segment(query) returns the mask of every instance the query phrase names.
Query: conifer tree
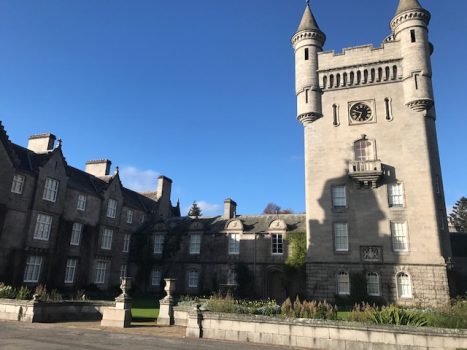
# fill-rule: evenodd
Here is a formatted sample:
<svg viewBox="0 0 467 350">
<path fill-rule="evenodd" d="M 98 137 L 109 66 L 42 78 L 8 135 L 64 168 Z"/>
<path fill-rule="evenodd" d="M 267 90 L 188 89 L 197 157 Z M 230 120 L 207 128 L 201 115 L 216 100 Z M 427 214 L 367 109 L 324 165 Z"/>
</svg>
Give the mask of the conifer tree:
<svg viewBox="0 0 467 350">
<path fill-rule="evenodd" d="M 450 221 L 451 223 L 458 231 L 463 232 L 467 232 L 467 198 L 463 197 L 461 199 L 457 201 L 453 208 L 452 212 L 450 215 Z"/>
<path fill-rule="evenodd" d="M 190 209 L 188 213 L 188 216 L 198 217 L 202 216 L 202 212 L 198 205 L 196 201 L 194 201 L 191 208 Z"/>
</svg>

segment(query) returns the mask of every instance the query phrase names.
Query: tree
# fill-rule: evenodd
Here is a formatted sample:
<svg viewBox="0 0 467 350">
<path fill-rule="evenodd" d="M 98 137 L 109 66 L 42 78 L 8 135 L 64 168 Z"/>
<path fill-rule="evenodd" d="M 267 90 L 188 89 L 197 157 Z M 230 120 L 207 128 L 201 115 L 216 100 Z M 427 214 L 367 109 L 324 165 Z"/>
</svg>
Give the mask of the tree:
<svg viewBox="0 0 467 350">
<path fill-rule="evenodd" d="M 198 217 L 202 216 L 202 212 L 198 205 L 196 201 L 194 201 L 191 208 L 190 209 L 188 213 L 188 216 Z"/>
<path fill-rule="evenodd" d="M 272 202 L 269 202 L 263 211 L 263 214 L 293 214 L 293 210 L 290 209 L 286 209 L 282 210 L 281 207 L 276 204 Z"/>
<path fill-rule="evenodd" d="M 461 199 L 457 201 L 453 208 L 452 212 L 449 217 L 451 223 L 458 231 L 463 232 L 467 232 L 467 198 L 463 197 Z"/>
</svg>

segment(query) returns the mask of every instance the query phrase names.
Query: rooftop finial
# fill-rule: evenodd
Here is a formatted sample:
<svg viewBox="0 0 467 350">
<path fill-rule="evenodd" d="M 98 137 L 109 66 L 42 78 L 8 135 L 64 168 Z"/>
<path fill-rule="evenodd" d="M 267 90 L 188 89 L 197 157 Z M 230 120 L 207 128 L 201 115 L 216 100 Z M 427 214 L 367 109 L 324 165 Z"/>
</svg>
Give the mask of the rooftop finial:
<svg viewBox="0 0 467 350">
<path fill-rule="evenodd" d="M 307 5 L 309 6 L 310 4 L 310 0 L 306 0 Z"/>
</svg>

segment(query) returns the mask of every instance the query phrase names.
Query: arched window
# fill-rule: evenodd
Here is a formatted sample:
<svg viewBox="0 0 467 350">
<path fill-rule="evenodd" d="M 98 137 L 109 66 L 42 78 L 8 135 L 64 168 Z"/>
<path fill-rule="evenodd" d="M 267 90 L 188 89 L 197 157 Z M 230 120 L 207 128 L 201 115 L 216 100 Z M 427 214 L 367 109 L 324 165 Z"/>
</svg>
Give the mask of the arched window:
<svg viewBox="0 0 467 350">
<path fill-rule="evenodd" d="M 387 81 L 389 80 L 390 76 L 390 69 L 391 68 L 387 67 L 385 69 L 385 75 L 384 80 Z"/>
<path fill-rule="evenodd" d="M 332 109 L 333 107 L 333 125 L 335 126 L 339 126 L 340 124 L 338 106 L 339 105 L 333 104 Z"/>
<path fill-rule="evenodd" d="M 380 82 L 382 81 L 383 75 L 383 70 L 380 66 L 380 68 L 378 68 L 378 77 L 377 81 Z"/>
<path fill-rule="evenodd" d="M 327 83 L 328 81 L 327 76 L 324 76 L 323 79 L 323 87 L 324 89 L 327 88 Z"/>
<path fill-rule="evenodd" d="M 354 152 L 355 160 L 358 161 L 371 161 L 376 159 L 375 145 L 374 141 L 370 140 L 368 140 L 365 135 L 365 137 L 359 140 L 354 143 Z"/>
<path fill-rule="evenodd" d="M 372 83 L 375 82 L 375 69 L 371 69 L 371 76 L 370 80 L 371 78 L 370 82 Z"/>
<path fill-rule="evenodd" d="M 381 295 L 380 286 L 380 279 L 378 274 L 374 272 L 371 272 L 367 274 L 367 292 L 369 296 L 379 296 Z"/>
<path fill-rule="evenodd" d="M 397 78 L 397 66 L 394 65 L 393 68 L 393 73 L 392 80 L 396 80 Z"/>
<path fill-rule="evenodd" d="M 329 83 L 329 88 L 333 88 L 334 82 L 334 75 L 331 74 L 330 76 Z"/>
<path fill-rule="evenodd" d="M 346 86 L 348 82 L 348 74 L 345 72 L 343 75 L 343 86 Z"/>
<path fill-rule="evenodd" d="M 361 71 L 357 71 L 357 83 L 355 84 L 359 85 L 361 82 Z"/>
<path fill-rule="evenodd" d="M 350 85 L 353 85 L 354 84 L 354 80 L 355 76 L 354 72 L 350 72 Z"/>
<path fill-rule="evenodd" d="M 341 76 L 342 75 L 338 74 L 336 76 L 336 87 L 340 87 L 341 80 Z"/>
<path fill-rule="evenodd" d="M 337 276 L 337 294 L 342 295 L 350 295 L 350 283 L 349 274 L 346 272 L 339 272 Z"/>
<path fill-rule="evenodd" d="M 386 119 L 387 121 L 391 121 L 392 119 L 391 106 L 391 102 L 389 98 L 385 98 L 385 103 Z"/>
<path fill-rule="evenodd" d="M 398 299 L 403 299 L 412 298 L 412 284 L 410 276 L 407 273 L 403 272 L 399 272 L 396 277 L 397 285 Z"/>
<path fill-rule="evenodd" d="M 368 83 L 368 70 L 364 70 L 364 78 L 363 82 L 364 84 Z"/>
</svg>

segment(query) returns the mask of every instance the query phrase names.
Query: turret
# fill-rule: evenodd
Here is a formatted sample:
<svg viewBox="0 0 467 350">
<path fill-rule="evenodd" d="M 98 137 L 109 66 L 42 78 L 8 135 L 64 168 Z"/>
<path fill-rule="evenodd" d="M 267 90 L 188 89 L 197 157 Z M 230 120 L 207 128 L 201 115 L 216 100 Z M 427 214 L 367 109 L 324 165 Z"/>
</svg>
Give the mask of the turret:
<svg viewBox="0 0 467 350">
<path fill-rule="evenodd" d="M 402 67 L 404 86 L 405 104 L 410 108 L 416 111 L 426 113 L 433 107 L 434 103 L 432 83 L 431 55 L 434 49 L 428 39 L 428 25 L 431 17 L 430 13 L 421 6 L 418 0 L 400 0 L 396 14 L 391 23 L 394 39 L 400 42 L 401 47 Z"/>
<path fill-rule="evenodd" d="M 326 39 L 325 35 L 320 29 L 313 15 L 309 5 L 308 0 L 301 22 L 296 33 L 292 39 L 292 43 L 295 53 L 296 86 L 297 104 L 297 119 L 304 125 L 311 123 L 323 116 L 322 111 L 321 95 L 322 93 L 319 85 L 318 64 L 318 53 L 322 51 Z"/>
</svg>

